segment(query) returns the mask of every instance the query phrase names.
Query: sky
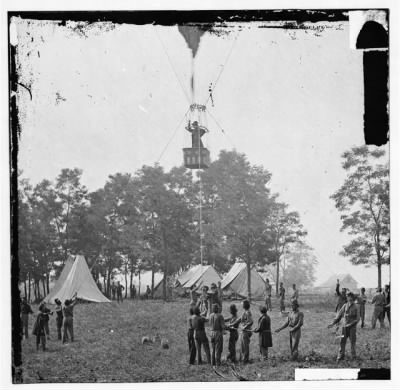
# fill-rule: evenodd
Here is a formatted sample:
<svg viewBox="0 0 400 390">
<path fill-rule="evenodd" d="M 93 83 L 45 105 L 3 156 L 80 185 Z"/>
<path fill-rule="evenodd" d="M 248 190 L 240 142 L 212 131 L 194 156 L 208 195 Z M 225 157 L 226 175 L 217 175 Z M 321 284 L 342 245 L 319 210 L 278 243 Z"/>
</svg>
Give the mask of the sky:
<svg viewBox="0 0 400 390">
<path fill-rule="evenodd" d="M 377 284 L 376 268 L 354 267 L 338 253 L 350 238 L 340 230 L 340 215 L 330 197 L 343 183 L 346 174 L 341 167 L 341 153 L 363 143 L 363 89 L 362 52 L 350 49 L 349 24 L 343 21 L 308 30 L 286 30 L 278 28 L 261 28 L 256 24 L 233 24 L 220 35 L 204 34 L 194 62 L 196 91 L 194 102 L 204 104 L 207 99 L 210 82 L 215 87 L 213 94 L 214 107 L 207 101 L 207 125 L 210 131 L 204 140 L 214 160 L 222 149 L 234 149 L 246 155 L 251 164 L 261 165 L 272 173 L 271 188 L 292 211 L 298 211 L 308 234 L 307 243 L 313 247 L 318 260 L 317 285 L 333 274 L 350 273 L 363 284 L 373 287 Z M 78 167 L 83 170 L 82 182 L 92 191 L 102 187 L 110 174 L 121 172 L 134 172 L 142 166 L 158 162 L 167 169 L 182 164 L 182 148 L 190 145 L 183 120 L 191 102 L 190 81 L 192 66 L 191 52 L 176 27 L 97 24 L 80 33 L 73 29 L 74 25 L 60 26 L 47 22 L 31 22 L 15 19 L 10 38 L 17 39 L 21 82 L 31 86 L 32 100 L 24 88 L 18 93 L 22 133 L 18 163 L 23 173 L 34 185 L 43 179 L 54 179 L 62 169 Z M 388 281 L 385 269 L 383 282 Z"/>
</svg>

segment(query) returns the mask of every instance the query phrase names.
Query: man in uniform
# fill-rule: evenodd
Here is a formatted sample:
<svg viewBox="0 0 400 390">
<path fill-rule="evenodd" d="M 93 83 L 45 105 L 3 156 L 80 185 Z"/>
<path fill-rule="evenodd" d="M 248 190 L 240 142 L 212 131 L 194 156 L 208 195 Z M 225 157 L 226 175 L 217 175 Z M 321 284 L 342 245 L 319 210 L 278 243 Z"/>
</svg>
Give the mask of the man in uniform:
<svg viewBox="0 0 400 390">
<path fill-rule="evenodd" d="M 342 288 L 342 290 L 340 293 L 340 286 L 339 279 L 337 279 L 336 289 L 335 291 L 338 298 L 336 307 L 335 311 L 338 312 L 341 308 L 347 301 L 346 296 L 346 288 Z"/>
<path fill-rule="evenodd" d="M 386 299 L 384 295 L 381 288 L 377 288 L 376 290 L 376 294 L 374 295 L 372 299 L 371 304 L 374 304 L 374 309 L 372 317 L 372 329 L 375 329 L 376 325 L 376 321 L 379 320 L 381 329 L 385 327 L 384 322 L 384 308 L 386 304 Z"/>
<path fill-rule="evenodd" d="M 118 304 L 120 302 L 122 303 L 123 301 L 122 292 L 125 288 L 121 285 L 119 281 L 117 281 L 116 292 L 117 296 L 117 300 Z"/>
<path fill-rule="evenodd" d="M 240 358 L 243 362 L 245 364 L 249 363 L 249 352 L 250 338 L 252 334 L 251 326 L 253 325 L 252 315 L 250 311 L 250 303 L 248 300 L 244 300 L 242 304 L 244 311 L 240 319 L 240 328 L 241 332 L 240 339 L 241 348 L 240 353 Z"/>
<path fill-rule="evenodd" d="M 221 356 L 223 348 L 223 332 L 226 328 L 225 324 L 224 319 L 220 311 L 218 304 L 213 304 L 212 309 L 213 312 L 210 317 L 211 340 L 212 350 L 212 365 L 215 366 L 215 365 L 220 366 L 221 364 Z"/>
<path fill-rule="evenodd" d="M 353 359 L 356 358 L 356 334 L 357 324 L 360 319 L 359 309 L 355 303 L 355 298 L 353 293 L 349 292 L 347 294 L 347 303 L 341 307 L 334 320 L 328 327 L 329 329 L 339 322 L 344 316 L 344 325 L 342 328 L 342 332 L 339 351 L 337 361 L 343 360 L 345 355 L 345 350 L 347 338 L 350 338 L 351 346 L 351 354 Z"/>
<path fill-rule="evenodd" d="M 201 138 L 206 132 L 205 128 L 199 125 L 197 121 L 194 121 L 192 125 L 191 125 L 189 120 L 188 127 L 187 125 L 186 130 L 190 132 L 192 136 L 192 148 L 204 148 Z"/>
<path fill-rule="evenodd" d="M 285 310 L 285 288 L 283 286 L 283 282 L 280 283 L 279 293 L 280 311 L 282 314 Z"/>
<path fill-rule="evenodd" d="M 289 334 L 290 338 L 291 360 L 297 360 L 298 356 L 298 349 L 299 343 L 301 336 L 301 327 L 303 326 L 304 318 L 304 314 L 298 310 L 299 306 L 298 302 L 295 299 L 292 303 L 292 310 L 289 314 L 286 323 L 275 331 L 277 333 L 289 326 L 290 328 Z"/>
<path fill-rule="evenodd" d="M 386 300 L 385 304 L 383 317 L 385 318 L 385 314 L 387 316 L 389 323 L 390 326 L 391 317 L 390 319 L 390 283 L 389 285 L 385 285 L 384 294 Z"/>
<path fill-rule="evenodd" d="M 360 291 L 360 295 L 358 296 L 356 301 L 359 306 L 360 315 L 361 323 L 361 328 L 364 328 L 365 314 L 365 305 L 367 301 L 367 297 L 365 294 L 365 289 L 363 286 Z"/>
<path fill-rule="evenodd" d="M 219 293 L 217 287 L 218 286 L 214 283 L 212 283 L 210 287 L 211 287 L 211 291 L 212 292 L 208 293 L 209 299 L 209 307 L 211 311 L 212 309 L 214 304 L 217 304 L 220 309 L 222 307 L 222 303 L 220 300 Z"/>
<path fill-rule="evenodd" d="M 26 298 L 25 296 L 22 300 L 21 305 L 21 322 L 22 326 L 23 334 L 26 338 L 30 337 L 27 335 L 29 334 L 28 330 L 29 318 L 29 314 L 33 314 L 33 311 L 31 307 L 28 303 Z"/>
<path fill-rule="evenodd" d="M 191 324 L 194 330 L 194 336 L 196 344 L 197 356 L 199 365 L 202 364 L 202 357 L 201 350 L 203 345 L 204 350 L 206 354 L 207 363 L 211 365 L 211 357 L 210 352 L 209 343 L 205 329 L 205 324 L 208 320 L 204 317 L 200 315 L 200 308 L 195 306 L 194 310 L 194 314 L 192 317 Z"/>
<path fill-rule="evenodd" d="M 272 293 L 272 286 L 269 282 L 269 279 L 266 279 L 265 286 L 265 304 L 267 308 L 267 311 L 271 311 L 272 309 L 271 297 Z"/>
</svg>

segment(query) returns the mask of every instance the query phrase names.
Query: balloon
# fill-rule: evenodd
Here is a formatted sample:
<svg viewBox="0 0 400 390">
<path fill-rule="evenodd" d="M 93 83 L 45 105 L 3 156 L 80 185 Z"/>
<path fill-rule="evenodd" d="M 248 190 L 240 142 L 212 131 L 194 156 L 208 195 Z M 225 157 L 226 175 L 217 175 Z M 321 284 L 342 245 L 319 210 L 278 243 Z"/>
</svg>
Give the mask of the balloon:
<svg viewBox="0 0 400 390">
<path fill-rule="evenodd" d="M 184 38 L 188 46 L 192 51 L 192 56 L 195 57 L 199 47 L 201 37 L 205 32 L 206 31 L 197 26 L 193 25 L 184 25 L 182 26 L 178 26 L 178 29 L 181 34 Z"/>
</svg>

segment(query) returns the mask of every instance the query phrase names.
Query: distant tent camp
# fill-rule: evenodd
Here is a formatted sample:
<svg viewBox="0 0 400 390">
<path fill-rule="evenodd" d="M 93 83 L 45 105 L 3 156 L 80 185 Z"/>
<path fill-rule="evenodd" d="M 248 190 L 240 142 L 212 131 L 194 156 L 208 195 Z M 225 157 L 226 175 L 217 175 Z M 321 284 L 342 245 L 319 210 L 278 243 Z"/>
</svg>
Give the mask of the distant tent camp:
<svg viewBox="0 0 400 390">
<path fill-rule="evenodd" d="M 220 275 L 216 271 L 212 265 L 203 265 L 199 264 L 192 267 L 179 276 L 176 283 L 176 287 L 185 289 L 189 289 L 196 285 L 196 291 L 203 286 L 209 286 L 213 283 L 217 284 L 221 279 Z"/>
<path fill-rule="evenodd" d="M 140 296 L 144 296 L 146 293 L 147 286 L 152 287 L 152 271 L 145 271 L 140 273 L 140 282 L 139 279 L 139 275 L 135 275 L 132 280 L 133 285 L 135 285 L 136 290 L 138 297 L 140 289 Z M 163 288 L 162 284 L 163 280 L 163 273 L 159 272 L 154 272 L 154 287 L 153 298 L 163 298 Z"/>
<path fill-rule="evenodd" d="M 337 275 L 332 275 L 329 279 L 320 285 L 319 284 L 316 288 L 317 290 L 335 293 L 336 283 L 339 278 L 340 288 L 345 288 L 350 290 L 351 291 L 355 292 L 359 288 L 358 283 L 350 274 L 335 274 Z"/>
<path fill-rule="evenodd" d="M 246 264 L 242 262 L 236 262 L 232 267 L 226 275 L 222 281 L 221 287 L 224 293 L 228 293 L 235 294 L 243 298 L 246 298 L 248 294 L 248 284 L 247 271 Z M 265 287 L 265 283 L 263 279 L 259 273 L 255 270 L 251 269 L 250 279 L 251 291 L 251 295 L 252 299 L 262 299 L 264 295 Z"/>
<path fill-rule="evenodd" d="M 75 259 L 71 258 L 68 259 L 58 280 L 53 288 L 44 300 L 44 302 L 54 304 L 54 299 L 57 298 L 62 302 L 72 297 L 77 292 L 77 298 L 87 301 L 96 302 L 110 302 L 99 290 L 91 274 L 85 259 L 83 255 L 77 255 Z"/>
</svg>

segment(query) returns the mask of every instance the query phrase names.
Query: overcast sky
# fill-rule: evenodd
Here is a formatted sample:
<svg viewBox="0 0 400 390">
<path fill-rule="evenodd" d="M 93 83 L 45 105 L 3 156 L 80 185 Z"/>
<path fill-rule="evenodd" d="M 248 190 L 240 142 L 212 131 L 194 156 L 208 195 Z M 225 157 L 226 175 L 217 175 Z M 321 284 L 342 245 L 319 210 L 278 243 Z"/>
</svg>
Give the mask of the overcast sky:
<svg viewBox="0 0 400 390">
<path fill-rule="evenodd" d="M 215 107 L 208 102 L 207 108 L 211 114 L 207 119 L 210 132 L 205 141 L 215 159 L 221 149 L 233 149 L 245 153 L 252 164 L 262 165 L 272 173 L 271 187 L 292 210 L 298 211 L 308 232 L 308 242 L 314 249 L 319 262 L 316 284 L 325 281 L 331 274 L 349 272 L 363 284 L 373 287 L 377 281 L 375 268 L 354 267 L 338 254 L 350 237 L 340 231 L 340 216 L 329 197 L 342 185 L 345 176 L 339 155 L 353 146 L 363 144 L 363 89 L 362 52 L 349 49 L 349 23 L 333 23 L 318 30 L 292 30 L 261 28 L 254 24 L 231 25 L 229 34 L 203 35 L 195 62 L 196 103 L 204 103 L 207 98 L 209 85 L 218 79 L 213 95 Z M 167 169 L 182 163 L 182 147 L 190 145 L 182 123 L 166 150 L 162 153 L 188 109 L 190 95 L 191 53 L 176 27 L 117 25 L 95 25 L 83 34 L 75 32 L 70 27 L 44 22 L 30 23 L 17 19 L 15 23 L 18 39 L 21 83 L 31 84 L 32 100 L 23 88 L 19 93 L 22 133 L 18 166 L 34 185 L 44 178 L 54 179 L 62 168 L 83 168 L 83 183 L 92 191 L 104 185 L 108 175 L 120 172 L 134 172 L 144 164 L 151 165 L 158 161 Z"/>
</svg>

